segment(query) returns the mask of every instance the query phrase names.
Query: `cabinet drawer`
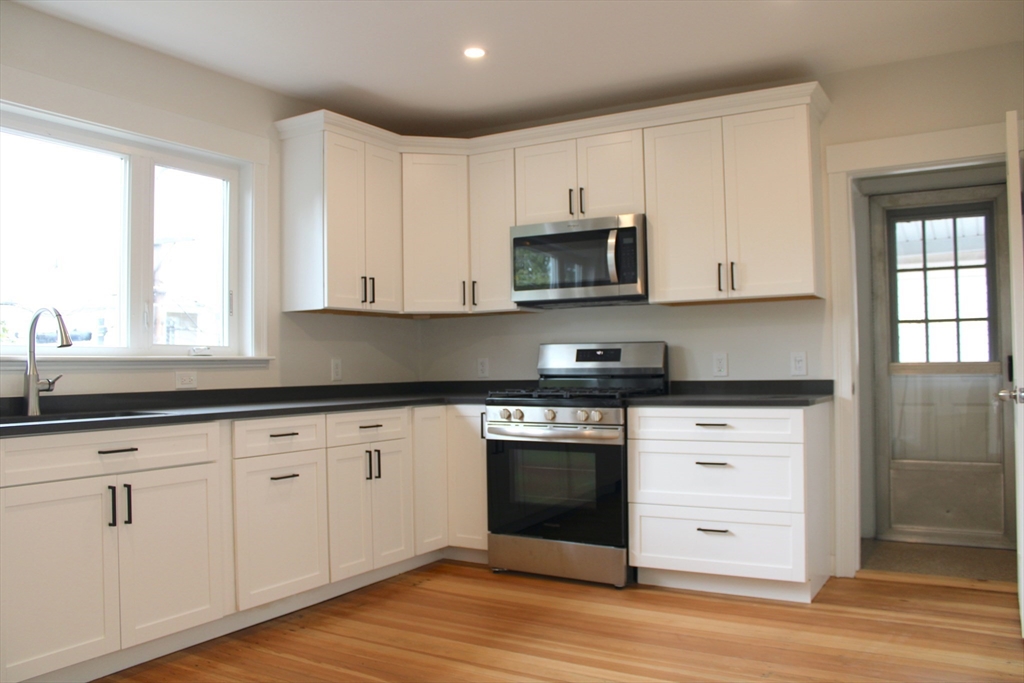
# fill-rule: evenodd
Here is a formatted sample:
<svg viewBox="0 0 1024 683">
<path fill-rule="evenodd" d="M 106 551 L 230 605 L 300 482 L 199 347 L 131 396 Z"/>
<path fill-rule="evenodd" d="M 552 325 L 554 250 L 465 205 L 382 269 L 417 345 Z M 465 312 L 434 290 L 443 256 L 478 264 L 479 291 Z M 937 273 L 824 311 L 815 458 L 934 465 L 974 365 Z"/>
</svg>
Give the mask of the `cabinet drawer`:
<svg viewBox="0 0 1024 683">
<path fill-rule="evenodd" d="M 314 414 L 285 417 L 235 421 L 233 425 L 234 443 L 233 453 L 235 458 L 242 458 L 320 448 L 325 447 L 325 419 L 323 414 Z"/>
<path fill-rule="evenodd" d="M 410 437 L 408 414 L 408 408 L 383 410 L 337 413 L 327 414 L 327 446 L 331 447 Z"/>
<path fill-rule="evenodd" d="M 788 408 L 663 408 L 641 407 L 629 409 L 629 437 L 639 439 L 775 442 L 803 443 L 803 410 Z"/>
<path fill-rule="evenodd" d="M 803 512 L 803 446 L 799 444 L 686 441 L 631 440 L 628 447 L 629 471 L 629 502 L 703 507 L 790 512 Z"/>
<path fill-rule="evenodd" d="M 744 577 L 802 582 L 806 580 L 804 525 L 804 515 L 791 513 L 738 511 L 642 504 L 629 504 L 630 542 L 629 557 L 631 566 Z"/>
<path fill-rule="evenodd" d="M 202 423 L 140 428 L 21 437 L 0 440 L 0 486 L 9 486 L 210 462 L 218 459 L 220 444 L 218 423 Z"/>
</svg>

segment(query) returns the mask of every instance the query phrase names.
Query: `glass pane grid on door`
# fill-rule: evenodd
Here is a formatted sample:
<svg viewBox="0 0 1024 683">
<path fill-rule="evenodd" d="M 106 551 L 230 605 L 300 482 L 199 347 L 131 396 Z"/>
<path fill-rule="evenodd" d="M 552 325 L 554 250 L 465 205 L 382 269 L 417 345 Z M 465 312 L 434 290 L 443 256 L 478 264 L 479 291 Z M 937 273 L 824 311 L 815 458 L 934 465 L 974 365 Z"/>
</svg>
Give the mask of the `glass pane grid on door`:
<svg viewBox="0 0 1024 683">
<path fill-rule="evenodd" d="M 964 214 L 934 214 L 914 216 L 903 215 L 889 220 L 894 257 L 894 299 L 892 307 L 895 319 L 894 355 L 897 363 L 944 362 L 986 362 L 991 360 L 990 269 L 988 216 L 984 211 Z"/>
</svg>

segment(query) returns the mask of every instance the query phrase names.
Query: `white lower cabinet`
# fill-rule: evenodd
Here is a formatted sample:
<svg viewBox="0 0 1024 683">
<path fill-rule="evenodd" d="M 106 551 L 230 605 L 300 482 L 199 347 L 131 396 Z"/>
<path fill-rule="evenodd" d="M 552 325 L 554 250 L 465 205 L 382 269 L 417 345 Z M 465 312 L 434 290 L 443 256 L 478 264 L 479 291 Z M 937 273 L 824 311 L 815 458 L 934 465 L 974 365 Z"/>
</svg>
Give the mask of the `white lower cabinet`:
<svg viewBox="0 0 1024 683">
<path fill-rule="evenodd" d="M 830 413 L 826 404 L 800 408 L 629 408 L 629 564 L 638 568 L 639 582 L 809 602 L 830 574 Z"/>
<path fill-rule="evenodd" d="M 484 550 L 488 548 L 487 505 L 487 468 L 486 445 L 482 432 L 484 407 L 480 405 L 457 405 L 448 407 L 447 417 L 448 459 L 448 546 Z"/>
<path fill-rule="evenodd" d="M 415 548 L 416 556 L 448 546 L 447 407 L 443 405 L 413 407 L 413 450 L 414 466 Z"/>
<path fill-rule="evenodd" d="M 0 678 L 13 683 L 220 618 L 224 614 L 222 526 L 218 464 L 210 463 L 6 487 L 0 491 Z M 78 461 L 89 448 L 68 448 L 76 435 L 92 449 L 93 457 L 115 456 L 107 466 L 114 470 L 131 468 L 132 463 L 119 457 L 143 451 L 143 446 L 104 447 L 147 439 L 156 432 L 144 429 L 57 435 L 4 440 L 3 449 L 17 452 L 29 448 L 58 449 L 61 455 L 50 462 L 59 471 L 63 471 L 63 457 Z M 185 448 L 182 460 L 214 460 L 218 454 L 215 428 L 187 425 L 180 431 L 210 437 L 209 448 L 200 453 Z"/>
</svg>

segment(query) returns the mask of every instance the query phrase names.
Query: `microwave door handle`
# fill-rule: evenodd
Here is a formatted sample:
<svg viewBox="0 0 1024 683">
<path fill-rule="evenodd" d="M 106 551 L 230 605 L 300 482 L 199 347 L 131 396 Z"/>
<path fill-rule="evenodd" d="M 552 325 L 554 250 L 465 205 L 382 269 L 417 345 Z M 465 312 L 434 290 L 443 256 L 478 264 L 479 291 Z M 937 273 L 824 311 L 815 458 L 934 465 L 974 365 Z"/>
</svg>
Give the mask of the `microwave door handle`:
<svg viewBox="0 0 1024 683">
<path fill-rule="evenodd" d="M 617 238 L 618 229 L 613 229 L 609 231 L 607 247 L 607 265 L 611 284 L 618 284 L 619 281 L 616 264 Z"/>
</svg>

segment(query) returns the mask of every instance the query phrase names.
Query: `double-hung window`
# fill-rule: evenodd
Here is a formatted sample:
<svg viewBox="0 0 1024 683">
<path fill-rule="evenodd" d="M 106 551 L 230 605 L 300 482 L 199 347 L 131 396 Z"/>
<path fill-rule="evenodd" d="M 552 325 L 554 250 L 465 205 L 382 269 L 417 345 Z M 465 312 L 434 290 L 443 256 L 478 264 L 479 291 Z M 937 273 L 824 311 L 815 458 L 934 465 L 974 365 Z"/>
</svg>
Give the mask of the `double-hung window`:
<svg viewBox="0 0 1024 683">
<path fill-rule="evenodd" d="M 71 334 L 73 345 L 67 352 L 89 356 L 240 356 L 251 352 L 238 314 L 240 258 L 240 162 L 179 148 L 144 143 L 58 125 L 6 117 L 0 132 L 0 355 L 24 354 L 30 319 L 39 307 L 58 308 Z M 37 335 L 38 348 L 56 340 L 54 323 L 42 318 Z"/>
</svg>

